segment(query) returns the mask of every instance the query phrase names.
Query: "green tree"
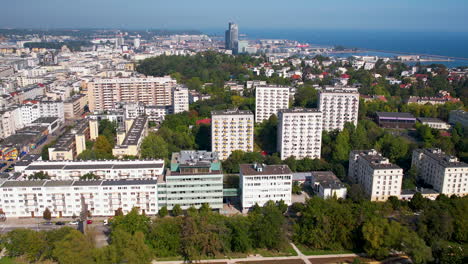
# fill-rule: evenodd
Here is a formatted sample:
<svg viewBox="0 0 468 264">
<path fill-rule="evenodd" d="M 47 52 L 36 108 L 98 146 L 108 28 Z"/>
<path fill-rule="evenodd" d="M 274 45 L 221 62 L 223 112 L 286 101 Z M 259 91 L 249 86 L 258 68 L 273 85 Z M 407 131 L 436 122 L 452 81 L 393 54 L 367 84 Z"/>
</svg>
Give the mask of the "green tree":
<svg viewBox="0 0 468 264">
<path fill-rule="evenodd" d="M 109 142 L 107 137 L 103 136 L 98 136 L 94 145 L 94 150 L 96 154 L 97 159 L 111 159 L 112 157 L 112 144 Z"/>
<path fill-rule="evenodd" d="M 34 179 L 39 180 L 43 180 L 50 179 L 50 176 L 48 174 L 41 171 L 37 172 L 36 172 L 32 175 L 28 177 L 29 180 L 33 180 Z"/>
<path fill-rule="evenodd" d="M 183 212 L 179 204 L 177 204 L 173 206 L 172 211 L 172 215 L 175 216 L 179 216 L 183 214 Z"/>
<path fill-rule="evenodd" d="M 74 230 L 68 234 L 61 240 L 55 243 L 54 248 L 52 255 L 56 259 L 58 263 L 63 264 L 72 264 L 93 263 L 93 246 L 87 238 L 80 231 Z"/>
<path fill-rule="evenodd" d="M 79 178 L 81 179 L 79 180 L 97 180 L 101 178 L 92 173 L 87 173 L 85 174 Z"/>
<path fill-rule="evenodd" d="M 50 221 L 52 217 L 49 208 L 46 208 L 43 213 L 43 218 L 46 220 Z"/>
<path fill-rule="evenodd" d="M 151 225 L 147 237 L 148 242 L 151 247 L 154 251 L 156 257 L 166 257 L 177 256 L 181 254 L 181 241 L 182 223 L 183 219 L 178 217 L 172 218 L 164 218 L 156 219 Z"/>
<path fill-rule="evenodd" d="M 168 213 L 167 206 L 163 206 L 158 212 L 159 216 L 162 218 L 163 218 L 168 215 Z"/>
<path fill-rule="evenodd" d="M 13 257 L 25 256 L 27 260 L 33 262 L 41 259 L 42 255 L 46 251 L 47 245 L 43 234 L 32 230 L 19 228 L 21 229 L 15 229 L 7 233 L 4 238 L 2 242 L 3 246 L 6 250 L 8 256 Z"/>
<path fill-rule="evenodd" d="M 169 153 L 168 150 L 168 146 L 167 144 L 162 137 L 157 135 L 153 133 L 151 133 L 146 137 L 144 138 L 142 143 L 140 152 L 143 159 L 144 158 L 163 159 L 168 157 Z"/>
<path fill-rule="evenodd" d="M 111 224 L 112 229 L 121 229 L 125 231 L 132 235 L 139 231 L 144 233 L 148 230 L 148 226 L 150 222 L 149 217 L 139 213 L 137 208 L 134 207 L 129 213 L 123 216 L 115 216 Z"/>
</svg>

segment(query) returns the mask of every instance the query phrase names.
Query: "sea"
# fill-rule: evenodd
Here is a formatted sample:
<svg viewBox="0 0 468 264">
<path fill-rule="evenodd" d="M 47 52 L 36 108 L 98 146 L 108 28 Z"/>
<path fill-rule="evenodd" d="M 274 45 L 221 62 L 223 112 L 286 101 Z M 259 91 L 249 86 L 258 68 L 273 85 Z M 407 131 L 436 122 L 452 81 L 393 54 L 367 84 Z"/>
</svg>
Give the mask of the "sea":
<svg viewBox="0 0 468 264">
<path fill-rule="evenodd" d="M 369 49 L 383 51 L 387 52 L 379 52 L 369 51 L 359 54 L 341 54 L 336 56 L 365 55 L 372 55 L 393 57 L 399 55 L 398 52 L 419 54 L 436 55 L 463 58 L 445 62 L 424 62 L 424 64 L 438 63 L 444 64 L 448 67 L 468 66 L 468 32 L 456 33 L 458 32 L 422 32 L 388 31 L 364 30 L 322 30 L 300 29 L 285 29 L 281 30 L 263 29 L 242 29 L 240 26 L 239 33 L 244 34 L 249 39 L 288 39 L 320 46 L 336 46 L 340 45 L 348 48 Z"/>
</svg>

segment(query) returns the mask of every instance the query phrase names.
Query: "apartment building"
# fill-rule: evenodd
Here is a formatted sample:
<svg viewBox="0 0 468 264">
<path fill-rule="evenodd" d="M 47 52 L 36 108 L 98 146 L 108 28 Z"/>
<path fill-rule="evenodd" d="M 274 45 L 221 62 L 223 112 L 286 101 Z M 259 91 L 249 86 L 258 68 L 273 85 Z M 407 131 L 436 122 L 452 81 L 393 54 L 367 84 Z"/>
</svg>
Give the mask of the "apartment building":
<svg viewBox="0 0 468 264">
<path fill-rule="evenodd" d="M 68 132 L 61 136 L 53 146 L 48 149 L 49 156 L 49 160 L 73 160 L 86 149 L 86 140 L 90 140 L 90 128 L 89 123 L 86 119 L 82 119 L 76 123 L 75 127 Z"/>
<path fill-rule="evenodd" d="M 199 208 L 203 203 L 207 203 L 213 209 L 221 209 L 223 206 L 223 175 L 221 167 L 221 163 L 216 152 L 198 151 L 193 151 L 189 150 L 172 154 L 170 168 L 167 169 L 165 177 L 163 181 L 159 181 L 158 197 L 160 206 L 166 206 L 170 211 L 176 204 L 180 205 L 182 209 L 187 209 L 192 206 Z"/>
<path fill-rule="evenodd" d="M 129 212 L 133 207 L 137 207 L 141 213 L 149 215 L 156 215 L 158 211 L 157 196 L 157 179 L 140 180 L 103 180 L 83 181 L 61 180 L 57 181 L 47 180 L 23 181 L 12 181 L 8 180 L 0 184 L 0 207 L 7 217 L 42 217 L 44 211 L 48 208 L 53 217 L 66 217 L 79 216 L 82 211 L 87 212 L 93 216 L 114 216 L 119 209 L 125 214 Z"/>
<path fill-rule="evenodd" d="M 228 158 L 234 150 L 241 150 L 247 152 L 253 152 L 254 117 L 253 113 L 249 111 L 234 109 L 236 110 L 212 111 L 211 141 L 212 151 L 218 153 L 221 160 L 224 160 Z"/>
<path fill-rule="evenodd" d="M 417 149 L 413 151 L 412 158 L 412 167 L 417 169 L 418 177 L 423 180 L 427 184 L 432 185 L 433 189 L 441 193 L 449 196 L 453 195 L 464 196 L 468 194 L 468 164 L 458 160 L 458 158 L 444 153 L 441 149 L 431 148 L 433 149 Z"/>
<path fill-rule="evenodd" d="M 175 114 L 183 112 L 189 111 L 189 99 L 188 88 L 179 85 L 174 88 L 172 92 L 172 103 L 173 111 L 171 111 Z"/>
<path fill-rule="evenodd" d="M 63 101 L 41 100 L 28 100 L 23 102 L 20 106 L 21 119 L 20 119 L 23 126 L 31 124 L 35 120 L 42 117 L 57 117 L 63 123 L 65 119 L 64 114 L 64 105 Z"/>
<path fill-rule="evenodd" d="M 301 159 L 307 157 L 312 159 L 321 157 L 322 122 L 322 113 L 316 109 L 295 108 L 289 109 L 279 110 L 278 121 L 277 146 L 277 151 L 280 152 L 282 160 L 292 156 L 298 159 Z"/>
<path fill-rule="evenodd" d="M 323 121 L 323 130 L 328 131 L 337 130 L 342 130 L 345 123 L 350 122 L 357 126 L 359 103 L 359 95 L 357 88 L 343 87 L 327 87 L 319 92 L 319 109 L 323 115 L 322 119 Z"/>
<path fill-rule="evenodd" d="M 291 205 L 292 181 L 292 172 L 287 165 L 268 165 L 255 163 L 253 164 L 240 164 L 240 177 L 241 199 L 242 211 L 247 212 L 250 208 L 256 204 L 262 206 L 269 201 L 278 202 L 282 199 L 287 205 Z"/>
<path fill-rule="evenodd" d="M 96 79 L 88 83 L 88 98 L 90 111 L 102 111 L 115 109 L 116 103 L 125 102 L 142 102 L 146 105 L 157 105 L 159 106 L 172 105 L 172 89 L 177 85 L 177 81 L 168 76 L 164 77 L 130 78 Z"/>
<path fill-rule="evenodd" d="M 87 104 L 88 100 L 88 98 L 87 94 L 77 94 L 73 96 L 64 101 L 64 115 L 65 119 L 71 119 L 80 118 L 81 116 L 84 112 L 84 108 Z"/>
<path fill-rule="evenodd" d="M 21 112 L 20 108 L 16 107 L 12 107 L 4 109 L 0 112 L 0 139 L 6 138 L 14 134 L 16 131 L 24 126 L 21 119 Z"/>
<path fill-rule="evenodd" d="M 117 131 L 117 145 L 113 149 L 113 155 L 117 157 L 122 158 L 126 156 L 140 156 L 140 147 L 143 140 L 148 134 L 148 118 L 145 116 L 141 116 L 135 119 L 129 119 L 125 120 L 125 131 Z"/>
<path fill-rule="evenodd" d="M 281 86 L 256 86 L 256 105 L 255 122 L 260 123 L 270 118 L 271 115 L 278 115 L 278 111 L 281 109 L 289 109 L 289 103 L 290 91 L 291 87 Z"/>
<path fill-rule="evenodd" d="M 51 180 L 79 180 L 81 176 L 90 173 L 95 175 L 103 180 L 139 179 L 158 179 L 156 178 L 164 173 L 164 160 L 112 160 L 84 161 L 80 160 L 66 161 L 44 161 L 34 161 L 25 168 L 17 169 L 16 172 L 20 172 L 26 177 L 38 172 L 42 172 L 47 174 Z"/>
<path fill-rule="evenodd" d="M 370 199 L 372 201 L 386 201 L 391 195 L 400 198 L 403 175 L 403 169 L 396 165 L 391 163 L 387 158 L 383 157 L 380 153 L 372 149 L 370 150 L 355 150 L 350 152 L 349 159 L 349 164 L 348 177 L 354 182 L 361 185 L 364 191 Z"/>
</svg>

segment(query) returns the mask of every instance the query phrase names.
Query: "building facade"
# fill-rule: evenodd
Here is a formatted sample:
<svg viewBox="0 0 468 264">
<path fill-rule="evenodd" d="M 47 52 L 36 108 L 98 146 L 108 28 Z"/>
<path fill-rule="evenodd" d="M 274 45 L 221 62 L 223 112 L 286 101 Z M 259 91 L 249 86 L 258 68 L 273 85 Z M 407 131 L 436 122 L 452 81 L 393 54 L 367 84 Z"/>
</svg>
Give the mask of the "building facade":
<svg viewBox="0 0 468 264">
<path fill-rule="evenodd" d="M 390 161 L 375 150 L 355 150 L 350 152 L 349 161 L 349 166 L 348 175 L 351 181 L 361 185 L 364 191 L 371 201 L 386 201 L 390 196 L 394 196 L 400 198 L 403 175 L 403 169 L 394 164 L 390 163 Z"/>
<path fill-rule="evenodd" d="M 346 122 L 352 123 L 356 126 L 358 121 L 359 99 L 359 94 L 356 88 L 341 88 L 329 87 L 319 92 L 319 109 L 322 113 L 323 127 L 324 131 L 342 130 Z"/>
<path fill-rule="evenodd" d="M 255 122 L 260 123 L 270 118 L 271 115 L 278 115 L 278 111 L 281 109 L 288 109 L 289 107 L 290 87 L 280 86 L 256 86 L 256 105 Z"/>
<path fill-rule="evenodd" d="M 115 216 L 116 212 L 121 210 L 124 214 L 130 212 L 133 207 L 137 207 L 141 213 L 149 215 L 154 215 L 158 213 L 157 194 L 157 180 L 154 179 L 150 180 L 123 180 L 107 181 L 103 180 L 87 181 L 56 181 L 48 180 L 26 181 L 5 181 L 0 186 L 0 206 L 7 217 L 42 217 L 47 207 L 51 213 L 52 217 L 66 217 L 79 216 L 82 211 L 87 212 L 93 216 Z"/>
<path fill-rule="evenodd" d="M 280 109 L 278 117 L 277 150 L 280 152 L 282 161 L 287 158 L 293 156 L 297 159 L 301 159 L 306 157 L 314 159 L 315 158 L 320 158 L 321 154 L 322 124 L 322 113 L 316 109 L 296 108 L 291 109 L 281 110 Z"/>
<path fill-rule="evenodd" d="M 241 150 L 247 152 L 253 152 L 254 117 L 253 113 L 249 111 L 237 110 L 227 110 L 225 111 L 212 111 L 211 141 L 212 151 L 218 153 L 221 160 L 224 160 L 228 158 L 234 150 Z"/>
<path fill-rule="evenodd" d="M 345 185 L 340 181 L 332 171 L 311 171 L 311 184 L 315 193 L 320 197 L 324 199 L 332 198 L 336 197 L 338 199 L 345 199 L 347 194 L 347 189 Z"/>
<path fill-rule="evenodd" d="M 86 174 L 91 173 L 103 180 L 139 179 L 157 179 L 164 171 L 164 160 L 117 160 L 79 161 L 35 161 L 20 171 L 16 171 L 22 173 L 24 177 L 30 176 L 38 172 L 42 172 L 48 175 L 51 180 L 78 180 Z"/>
<path fill-rule="evenodd" d="M 282 200 L 288 205 L 292 204 L 291 198 L 292 188 L 292 172 L 287 165 L 275 165 L 253 164 L 240 164 L 240 181 L 241 195 L 240 199 L 243 213 L 247 211 L 256 204 L 262 206 L 269 201 L 278 202 Z"/>
<path fill-rule="evenodd" d="M 173 113 L 175 114 L 184 112 L 189 111 L 189 101 L 188 88 L 180 86 L 178 86 L 173 89 L 172 94 L 172 101 Z"/>
<path fill-rule="evenodd" d="M 167 169 L 164 180 L 159 182 L 159 187 L 158 196 L 160 207 L 165 206 L 170 210 L 177 204 L 184 210 L 192 207 L 199 208 L 203 203 L 207 203 L 212 209 L 221 209 L 223 206 L 223 175 L 221 167 L 221 163 L 216 152 L 196 151 L 182 151 L 177 153 L 172 153 L 171 163 L 171 167 Z"/>
<path fill-rule="evenodd" d="M 459 161 L 458 158 L 446 154 L 439 149 L 417 149 L 413 151 L 412 160 L 412 167 L 417 169 L 418 177 L 423 180 L 427 184 L 431 185 L 435 190 L 441 193 L 449 196 L 453 195 L 464 196 L 468 194 L 468 164 Z"/>
<path fill-rule="evenodd" d="M 225 35 L 225 49 L 233 51 L 233 53 L 237 52 L 238 48 L 238 41 L 239 43 L 238 36 L 238 25 L 234 23 L 230 22 L 229 25 L 228 30 L 226 30 Z"/>
<path fill-rule="evenodd" d="M 88 98 L 90 111 L 102 111 L 115 109 L 116 103 L 127 102 L 142 102 L 146 105 L 157 105 L 159 106 L 172 105 L 172 90 L 177 84 L 176 80 L 168 76 L 164 77 L 130 78 L 96 79 L 89 83 L 88 84 Z"/>
</svg>

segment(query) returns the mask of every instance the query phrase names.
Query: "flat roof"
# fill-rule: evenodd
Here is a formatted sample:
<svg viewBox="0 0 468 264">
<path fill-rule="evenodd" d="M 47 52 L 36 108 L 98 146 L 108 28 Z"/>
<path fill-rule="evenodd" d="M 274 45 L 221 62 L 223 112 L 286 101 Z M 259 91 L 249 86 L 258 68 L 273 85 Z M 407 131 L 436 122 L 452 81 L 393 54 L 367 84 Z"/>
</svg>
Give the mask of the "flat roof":
<svg viewBox="0 0 468 264">
<path fill-rule="evenodd" d="M 32 164 L 25 168 L 25 170 L 37 171 L 46 170 L 90 170 L 125 169 L 149 169 L 153 168 L 158 169 L 163 168 L 164 164 L 159 161 L 141 163 L 135 162 L 136 163 L 131 163 L 123 164 L 118 162 L 120 161 L 115 161 L 115 163 L 94 163 L 90 162 L 90 163 L 77 164 L 73 162 L 64 162 L 61 164 L 47 164 L 48 162 L 40 162 L 40 165 Z M 54 163 L 54 161 L 49 162 Z"/>
<path fill-rule="evenodd" d="M 213 116 L 214 115 L 252 115 L 253 117 L 253 112 L 252 112 L 249 110 L 242 110 L 234 109 L 230 109 L 228 110 L 219 110 L 211 111 L 211 115 Z"/>
<path fill-rule="evenodd" d="M 416 119 L 411 113 L 401 112 L 376 112 L 376 114 L 378 118 L 391 119 L 410 119 L 414 120 Z"/>
<path fill-rule="evenodd" d="M 240 164 L 240 170 L 241 174 L 245 176 L 262 175 L 292 175 L 292 171 L 290 169 L 287 165 L 274 165 L 254 164 Z M 261 171 L 260 171 L 254 167 L 257 166 L 261 167 Z"/>
<path fill-rule="evenodd" d="M 121 145 L 125 146 L 132 145 L 137 145 L 137 144 L 141 137 L 143 133 L 145 126 L 147 122 L 147 117 L 145 116 L 142 116 L 138 117 L 134 120 L 130 129 L 126 135 Z"/>
<path fill-rule="evenodd" d="M 330 188 L 335 189 L 344 188 L 345 186 L 332 171 L 312 171 L 311 173 L 313 178 L 315 182 L 317 182 L 325 188 Z"/>
<path fill-rule="evenodd" d="M 437 118 L 431 118 L 421 117 L 416 118 L 422 123 L 423 122 L 439 123 L 447 123 L 442 120 Z"/>
</svg>

